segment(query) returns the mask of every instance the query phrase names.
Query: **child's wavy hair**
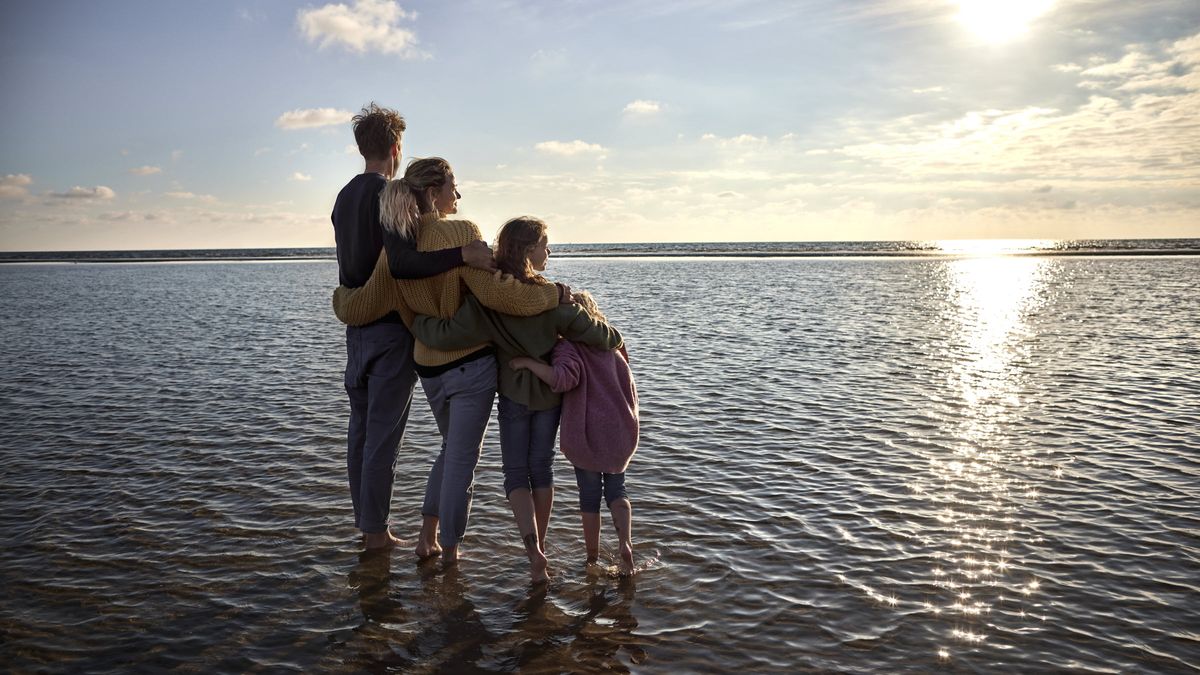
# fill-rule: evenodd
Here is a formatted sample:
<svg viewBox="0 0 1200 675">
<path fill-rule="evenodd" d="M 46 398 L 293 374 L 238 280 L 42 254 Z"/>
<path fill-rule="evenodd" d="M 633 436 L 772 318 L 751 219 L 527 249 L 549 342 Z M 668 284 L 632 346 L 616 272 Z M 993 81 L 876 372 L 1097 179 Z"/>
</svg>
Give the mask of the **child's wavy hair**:
<svg viewBox="0 0 1200 675">
<path fill-rule="evenodd" d="M 509 274 L 522 282 L 541 285 L 551 283 L 533 269 L 529 262 L 528 255 L 547 232 L 547 224 L 540 219 L 530 216 L 520 216 L 507 221 L 501 228 L 494 245 L 494 255 L 497 266 L 502 272 Z"/>
<path fill-rule="evenodd" d="M 416 239 L 419 234 L 418 230 L 419 220 L 422 214 L 434 211 L 433 199 L 429 191 L 442 187 L 453 173 L 449 164 L 444 158 L 433 157 L 413 160 L 408 166 L 402 178 L 388 182 L 380 196 L 380 221 L 384 228 L 408 239 Z"/>
<path fill-rule="evenodd" d="M 600 310 L 594 296 L 587 291 L 577 291 L 572 294 L 573 301 L 582 308 L 585 312 L 598 321 L 607 323 L 606 317 Z"/>
</svg>

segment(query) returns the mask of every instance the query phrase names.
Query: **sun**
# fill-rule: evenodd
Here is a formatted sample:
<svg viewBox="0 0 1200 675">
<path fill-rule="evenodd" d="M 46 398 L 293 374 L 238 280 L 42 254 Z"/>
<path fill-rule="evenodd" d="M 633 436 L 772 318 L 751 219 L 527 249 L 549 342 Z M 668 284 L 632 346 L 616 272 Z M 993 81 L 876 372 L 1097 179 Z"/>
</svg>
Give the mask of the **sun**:
<svg viewBox="0 0 1200 675">
<path fill-rule="evenodd" d="M 1025 34 L 1033 20 L 1045 13 L 1053 6 L 1055 0 L 959 0 L 959 12 L 957 18 L 962 24 L 985 42 L 996 44 L 1010 41 Z"/>
</svg>

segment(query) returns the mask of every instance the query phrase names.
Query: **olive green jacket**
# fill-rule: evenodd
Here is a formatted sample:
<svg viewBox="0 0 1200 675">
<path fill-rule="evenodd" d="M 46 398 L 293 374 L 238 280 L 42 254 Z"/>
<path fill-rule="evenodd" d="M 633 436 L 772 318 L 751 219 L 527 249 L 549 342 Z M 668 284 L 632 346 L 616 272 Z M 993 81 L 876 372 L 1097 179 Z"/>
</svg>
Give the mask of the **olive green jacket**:
<svg viewBox="0 0 1200 675">
<path fill-rule="evenodd" d="M 501 394 L 534 410 L 547 410 L 560 404 L 562 398 L 527 369 L 514 370 L 508 365 L 511 359 L 522 356 L 532 357 L 547 362 L 559 336 L 602 349 L 618 349 L 624 344 L 620 333 L 603 321 L 594 318 L 577 305 L 565 304 L 537 315 L 524 317 L 501 314 L 485 307 L 474 296 L 467 296 L 456 314 L 448 319 L 425 315 L 417 315 L 410 326 L 417 341 L 439 350 L 450 351 L 485 342 L 495 343 L 500 368 L 498 389 Z"/>
</svg>

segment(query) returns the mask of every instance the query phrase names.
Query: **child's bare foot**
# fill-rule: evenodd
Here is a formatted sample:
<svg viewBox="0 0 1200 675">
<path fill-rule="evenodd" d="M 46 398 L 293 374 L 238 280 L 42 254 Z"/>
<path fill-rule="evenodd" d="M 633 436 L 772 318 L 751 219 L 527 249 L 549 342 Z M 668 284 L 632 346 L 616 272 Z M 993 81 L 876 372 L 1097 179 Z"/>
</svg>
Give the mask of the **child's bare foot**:
<svg viewBox="0 0 1200 675">
<path fill-rule="evenodd" d="M 531 579 L 533 584 L 540 584 L 549 581 L 550 577 L 548 570 L 548 561 L 544 553 L 544 549 L 539 545 L 539 539 L 536 533 L 531 532 L 522 539 L 531 565 Z"/>
<path fill-rule="evenodd" d="M 384 549 L 396 546 L 401 540 L 394 536 L 391 531 L 388 529 L 381 532 L 371 533 L 363 533 L 363 543 L 365 548 L 369 550 Z"/>
<path fill-rule="evenodd" d="M 588 549 L 585 564 L 588 565 L 596 564 L 598 561 L 598 549 Z"/>
<path fill-rule="evenodd" d="M 631 542 L 626 541 L 620 543 L 620 561 L 618 567 L 619 574 L 622 576 L 633 576 L 635 568 L 633 552 Z"/>
</svg>

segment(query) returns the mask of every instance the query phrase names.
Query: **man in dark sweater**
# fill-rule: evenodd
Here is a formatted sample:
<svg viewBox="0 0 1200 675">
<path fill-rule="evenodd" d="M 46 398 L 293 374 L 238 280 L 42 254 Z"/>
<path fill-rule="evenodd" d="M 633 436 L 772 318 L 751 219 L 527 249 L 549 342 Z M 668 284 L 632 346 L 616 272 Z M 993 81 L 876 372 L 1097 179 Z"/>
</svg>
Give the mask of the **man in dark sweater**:
<svg viewBox="0 0 1200 675">
<path fill-rule="evenodd" d="M 346 328 L 347 360 L 345 383 L 351 406 L 348 434 L 347 469 L 357 529 L 361 530 L 366 548 L 386 548 L 398 542 L 388 524 L 397 450 L 406 425 L 416 379 L 412 355 L 414 338 L 394 311 L 369 325 Z M 379 212 L 379 193 L 398 169 L 405 121 L 396 111 L 371 104 L 353 119 L 354 136 L 365 161 L 365 172 L 354 177 L 339 193 L 332 214 L 341 286 L 361 287 L 370 277 L 381 251 L 386 250 L 392 274 L 397 278 L 421 278 L 434 276 L 462 264 L 495 271 L 491 249 L 481 240 L 462 247 L 428 252 L 417 251 L 415 242 L 382 229 Z"/>
</svg>

